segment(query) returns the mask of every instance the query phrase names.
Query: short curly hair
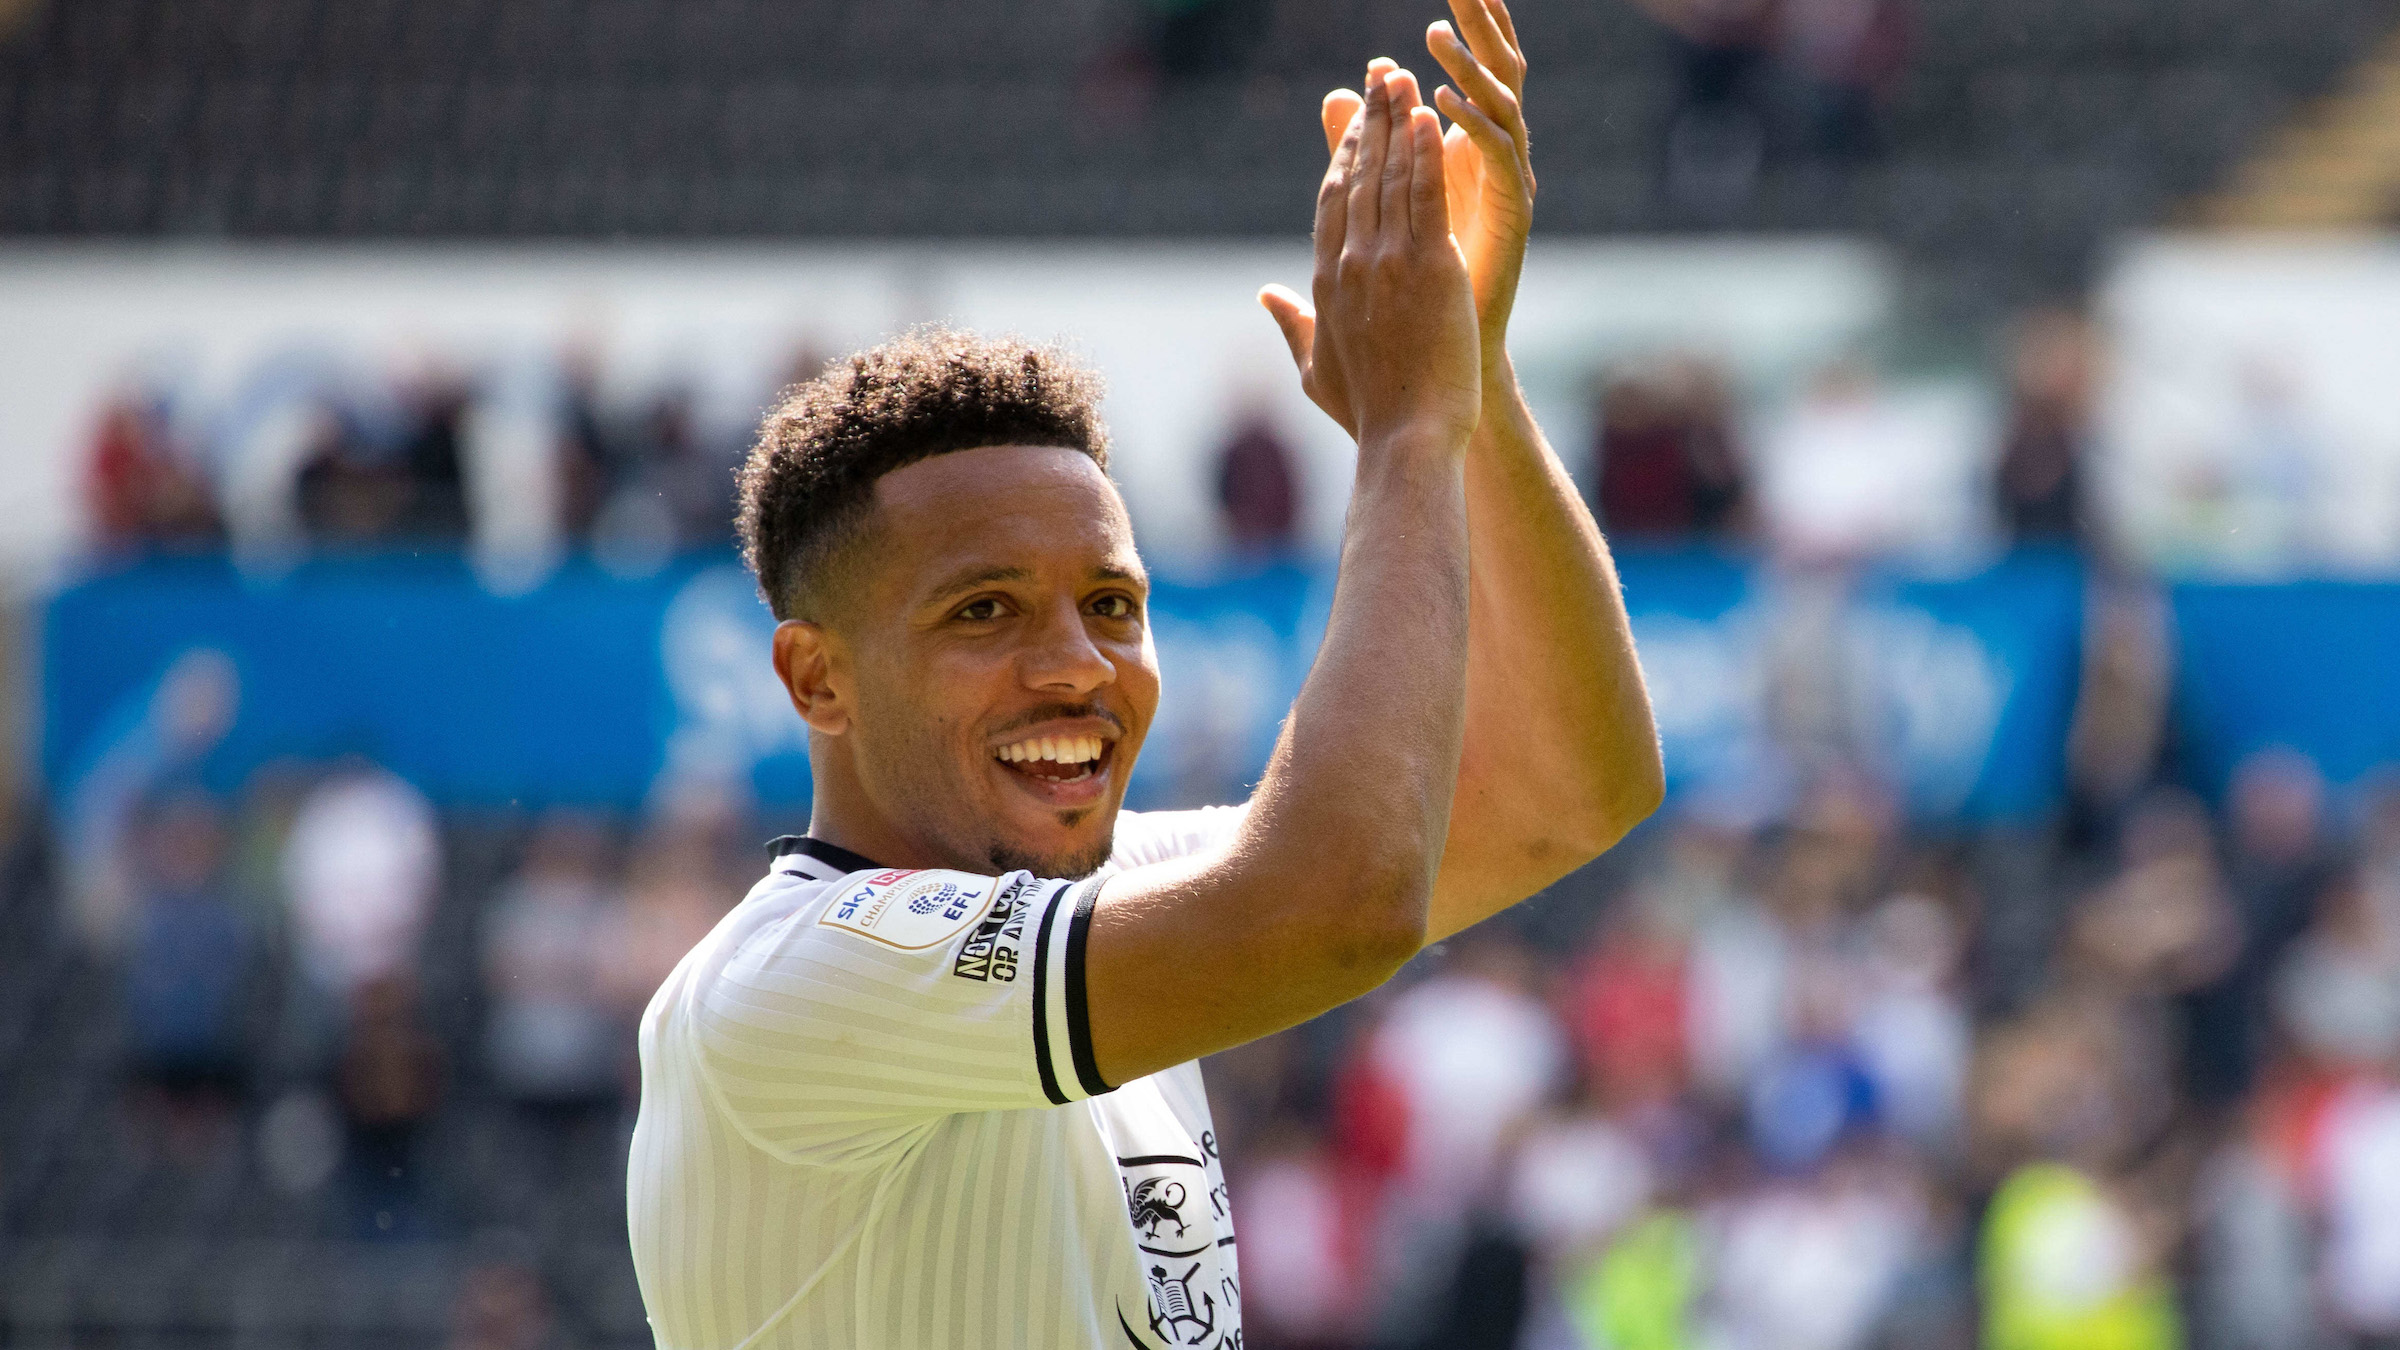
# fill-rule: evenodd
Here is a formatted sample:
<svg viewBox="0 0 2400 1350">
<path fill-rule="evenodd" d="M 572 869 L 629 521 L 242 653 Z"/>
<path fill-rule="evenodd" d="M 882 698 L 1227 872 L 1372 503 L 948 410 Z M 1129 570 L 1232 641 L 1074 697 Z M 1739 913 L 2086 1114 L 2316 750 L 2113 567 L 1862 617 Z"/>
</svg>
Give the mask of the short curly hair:
<svg viewBox="0 0 2400 1350">
<path fill-rule="evenodd" d="M 830 364 L 821 376 L 789 389 L 765 418 L 739 475 L 738 531 L 743 556 L 777 620 L 816 616 L 829 565 L 866 522 L 875 481 L 889 472 L 937 454 L 998 445 L 1058 446 L 1081 451 L 1106 472 L 1108 441 L 1099 411 L 1103 388 L 1097 375 L 1056 347 L 925 326 Z"/>
</svg>

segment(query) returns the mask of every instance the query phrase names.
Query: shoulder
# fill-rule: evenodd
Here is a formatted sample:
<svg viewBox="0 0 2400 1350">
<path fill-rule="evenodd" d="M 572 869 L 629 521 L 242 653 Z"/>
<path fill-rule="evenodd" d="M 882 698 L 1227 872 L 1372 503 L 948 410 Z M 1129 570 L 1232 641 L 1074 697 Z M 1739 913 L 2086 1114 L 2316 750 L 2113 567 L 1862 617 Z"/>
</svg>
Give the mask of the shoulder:
<svg viewBox="0 0 2400 1350">
<path fill-rule="evenodd" d="M 1120 813 L 1108 866 L 1115 870 L 1126 870 L 1217 850 L 1229 844 L 1247 814 L 1248 804 L 1228 806 L 1211 806 L 1188 810 Z"/>
</svg>

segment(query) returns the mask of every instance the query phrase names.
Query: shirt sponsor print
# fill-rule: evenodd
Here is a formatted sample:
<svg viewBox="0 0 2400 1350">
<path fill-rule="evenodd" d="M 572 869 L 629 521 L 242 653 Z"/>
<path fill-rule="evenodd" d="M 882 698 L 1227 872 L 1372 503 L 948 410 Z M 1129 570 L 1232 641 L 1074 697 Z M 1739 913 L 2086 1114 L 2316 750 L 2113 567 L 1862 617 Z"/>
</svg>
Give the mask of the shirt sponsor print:
<svg viewBox="0 0 2400 1350">
<path fill-rule="evenodd" d="M 970 980 L 1005 983 L 1014 981 L 1020 961 L 1023 935 L 1030 908 L 1029 899 L 1034 888 L 1029 877 L 1018 873 L 1004 883 L 978 926 L 961 947 L 952 967 L 953 975 Z"/>
<path fill-rule="evenodd" d="M 920 950 L 936 946 L 956 935 L 981 910 L 993 884 L 991 879 L 953 871 L 888 870 L 848 882 L 818 918 L 819 925 L 842 929 L 901 950 Z"/>
</svg>

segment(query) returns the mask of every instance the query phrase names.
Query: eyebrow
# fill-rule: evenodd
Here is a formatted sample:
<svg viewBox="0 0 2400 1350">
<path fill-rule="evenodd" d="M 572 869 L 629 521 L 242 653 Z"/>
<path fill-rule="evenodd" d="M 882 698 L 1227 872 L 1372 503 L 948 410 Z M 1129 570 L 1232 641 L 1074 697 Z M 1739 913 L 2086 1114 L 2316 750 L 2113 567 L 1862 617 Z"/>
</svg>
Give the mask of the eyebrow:
<svg viewBox="0 0 2400 1350">
<path fill-rule="evenodd" d="M 1032 570 L 1021 566 L 995 566 L 980 568 L 955 575 L 928 593 L 922 603 L 929 605 L 940 603 L 978 587 L 998 582 L 1022 582 L 1033 580 Z M 1091 570 L 1094 580 L 1130 582 L 1147 586 L 1148 578 L 1143 572 L 1112 564 L 1103 564 Z"/>
<path fill-rule="evenodd" d="M 999 566 L 981 568 L 955 575 L 928 593 L 924 603 L 936 603 L 981 586 L 997 582 L 1018 582 L 1031 580 L 1033 575 L 1030 569 L 1020 566 Z"/>
</svg>

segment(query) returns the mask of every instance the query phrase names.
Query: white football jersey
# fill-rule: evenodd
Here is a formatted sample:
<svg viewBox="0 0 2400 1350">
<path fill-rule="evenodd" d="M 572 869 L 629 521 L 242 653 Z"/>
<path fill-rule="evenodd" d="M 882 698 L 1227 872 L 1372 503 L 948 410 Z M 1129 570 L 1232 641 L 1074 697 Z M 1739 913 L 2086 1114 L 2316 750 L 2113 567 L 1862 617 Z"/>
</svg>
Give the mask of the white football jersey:
<svg viewBox="0 0 2400 1350">
<path fill-rule="evenodd" d="M 918 1350 L 1013 1347 L 1239 1347 L 1240 1301 L 1233 1223 L 1198 1063 L 1188 1063 L 1111 1089 L 1094 1067 L 1085 999 L 1084 949 L 1092 900 L 1112 873 L 1223 846 L 1241 817 L 1241 807 L 1121 815 L 1109 864 L 1083 882 L 884 868 L 815 839 L 781 839 L 772 872 L 674 969 L 640 1024 L 641 1103 L 628 1166 L 629 1223 L 636 1270 L 655 1339 L 662 1350 L 722 1350 L 756 1346 Z"/>
</svg>

